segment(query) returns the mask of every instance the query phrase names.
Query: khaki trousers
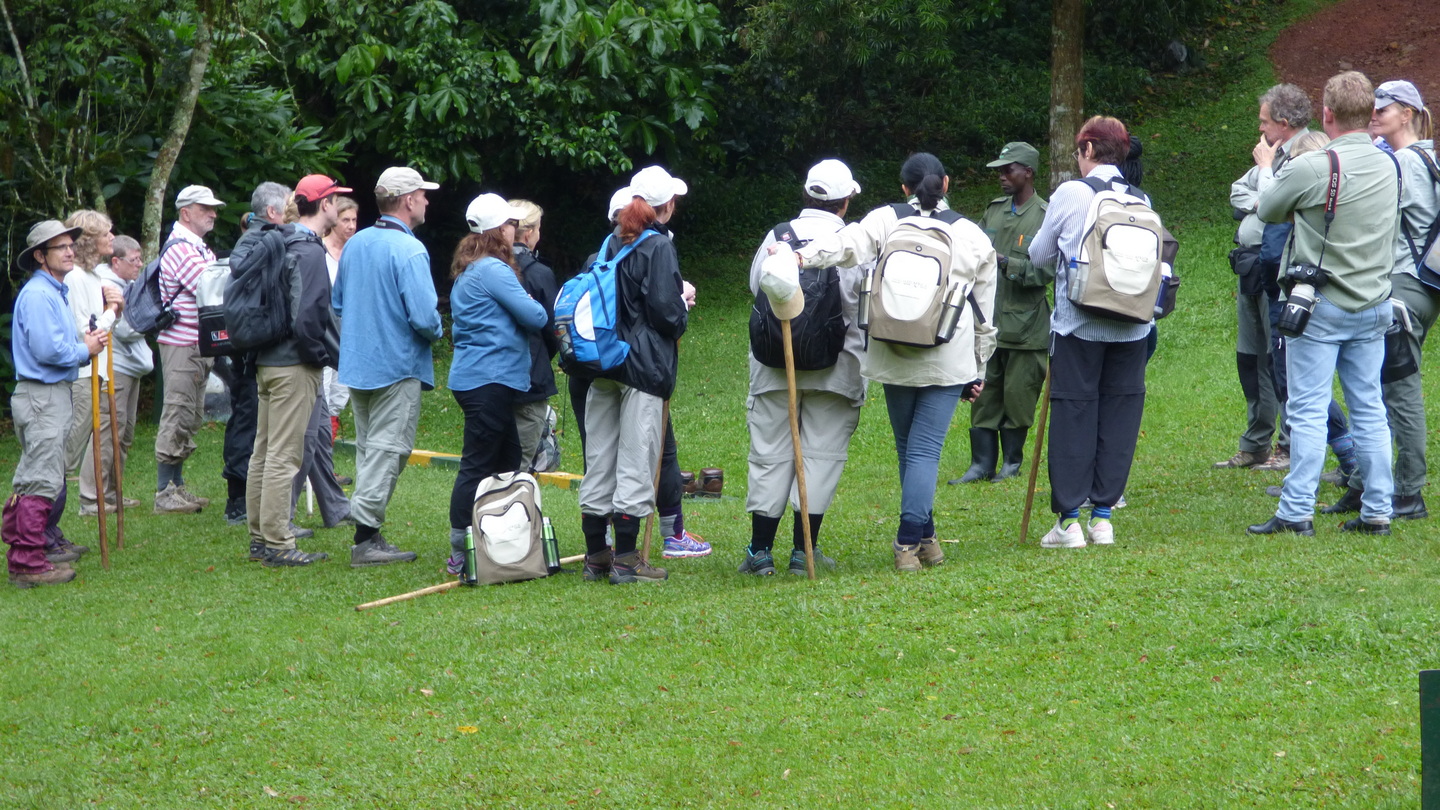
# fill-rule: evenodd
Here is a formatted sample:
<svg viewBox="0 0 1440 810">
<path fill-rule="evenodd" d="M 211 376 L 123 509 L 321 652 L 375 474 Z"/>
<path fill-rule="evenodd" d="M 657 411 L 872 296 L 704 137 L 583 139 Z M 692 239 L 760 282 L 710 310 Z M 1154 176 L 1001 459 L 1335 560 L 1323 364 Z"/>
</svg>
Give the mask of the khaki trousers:
<svg viewBox="0 0 1440 810">
<path fill-rule="evenodd" d="M 252 542 L 261 542 L 273 549 L 295 548 L 295 539 L 290 529 L 292 483 L 302 463 L 306 430 L 319 392 L 321 377 L 320 368 L 302 365 L 289 366 L 259 366 L 257 370 L 258 407 L 256 437 L 248 472 L 246 495 L 248 531 Z"/>
<path fill-rule="evenodd" d="M 768 517 L 782 517 L 787 499 L 798 512 L 798 487 L 789 422 L 788 395 L 787 391 L 773 391 L 749 397 L 747 418 L 750 438 L 746 511 Z M 799 389 L 797 393 L 797 413 L 807 489 L 807 506 L 811 514 L 822 514 L 827 511 L 837 489 L 848 455 L 848 446 L 860 418 L 860 403 L 834 393 Z"/>
<path fill-rule="evenodd" d="M 409 378 L 383 388 L 371 390 L 351 389 L 351 405 L 355 421 L 356 463 L 355 487 L 351 496 L 351 515 L 359 525 L 376 528 L 383 526 L 388 503 L 413 450 L 419 418 L 422 386 L 418 379 Z"/>
<path fill-rule="evenodd" d="M 53 502 L 64 489 L 65 444 L 70 418 L 72 385 L 67 382 L 49 384 L 22 379 L 17 383 L 11 402 L 14 428 L 20 447 L 20 458 L 13 473 L 12 486 L 14 493 L 20 495 L 36 495 Z"/>
<path fill-rule="evenodd" d="M 116 415 L 118 421 L 121 458 L 120 470 L 123 470 L 133 438 L 138 406 L 139 379 L 116 371 L 114 380 Z M 105 497 L 107 505 L 116 505 L 116 468 L 114 454 L 114 444 L 111 437 L 112 426 L 107 394 L 102 380 L 101 401 L 101 464 L 105 482 Z M 88 506 L 96 502 L 95 466 L 93 442 L 87 441 L 79 471 L 81 503 Z M 87 437 L 92 432 L 88 414 L 84 432 Z M 81 381 L 86 383 L 86 399 L 89 400 L 89 379 Z M 72 423 L 72 436 L 79 428 Z"/>
<path fill-rule="evenodd" d="M 197 345 L 181 346 L 159 344 L 164 392 L 164 398 L 160 423 L 156 437 L 155 455 L 157 463 L 182 464 L 196 449 L 193 438 L 203 424 L 205 386 L 213 364 L 213 359 L 201 357 Z"/>
</svg>

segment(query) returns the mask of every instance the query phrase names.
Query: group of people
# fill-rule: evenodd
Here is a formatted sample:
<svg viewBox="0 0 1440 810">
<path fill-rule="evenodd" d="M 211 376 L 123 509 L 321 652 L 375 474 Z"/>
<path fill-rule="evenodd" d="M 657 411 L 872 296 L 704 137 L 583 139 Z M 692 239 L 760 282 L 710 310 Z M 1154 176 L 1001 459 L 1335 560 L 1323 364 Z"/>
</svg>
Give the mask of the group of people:
<svg viewBox="0 0 1440 810">
<path fill-rule="evenodd" d="M 1259 141 L 1252 150 L 1255 165 L 1232 185 L 1230 200 L 1239 224 L 1230 260 L 1237 277 L 1237 367 L 1246 402 L 1246 424 L 1237 453 L 1215 467 L 1289 470 L 1282 486 L 1270 489 L 1281 500 L 1273 519 L 1249 527 L 1249 532 L 1314 534 L 1313 516 L 1320 482 L 1327 479 L 1345 488 L 1338 500 L 1320 510 L 1324 514 L 1355 514 L 1341 529 L 1372 534 L 1390 534 L 1390 520 L 1428 518 L 1424 497 L 1427 433 L 1419 363 L 1424 340 L 1440 311 L 1440 279 L 1425 261 L 1440 213 L 1440 170 L 1436 164 L 1432 119 L 1416 86 L 1407 80 L 1390 80 L 1376 87 L 1361 73 L 1348 71 L 1332 77 L 1324 87 L 1318 131 L 1311 131 L 1314 107 L 1302 88 L 1279 84 L 1259 97 Z M 1338 469 L 1322 476 L 1327 443 L 1338 459 Z M 1331 395 L 1337 371 L 1344 397 L 1344 409 Z"/>
<path fill-rule="evenodd" d="M 1043 548 L 1114 544 L 1113 509 L 1122 502 L 1144 410 L 1146 364 L 1154 349 L 1155 323 L 1127 323 L 1078 306 L 1068 296 L 1095 195 L 1108 188 L 1145 201 L 1135 164 L 1137 145 L 1121 121 L 1096 115 L 1074 136 L 1081 181 L 1061 183 L 1047 202 L 1034 189 L 1039 150 L 1014 141 L 991 163 L 1002 191 L 977 224 L 948 209 L 949 174 L 935 155 L 914 153 L 901 164 L 898 200 L 845 224 L 860 186 L 841 160 L 821 160 L 805 176 L 798 215 L 762 236 L 748 275 L 757 313 L 799 318 L 794 273 L 776 273 L 774 255 L 791 249 L 796 265 L 835 286 L 840 318 L 831 360 L 796 372 L 794 401 L 808 514 L 802 516 L 786 370 L 751 354 L 747 395 L 749 536 L 738 571 L 754 575 L 775 574 L 774 543 L 788 502 L 794 514 L 789 572 L 804 573 L 807 533 L 821 567 L 836 565 L 819 547 L 820 530 L 838 487 L 869 380 L 882 384 L 897 455 L 900 501 L 892 546 L 897 571 L 915 571 L 944 562 L 933 511 L 941 454 L 958 403 L 971 403 L 970 466 L 955 484 L 1016 476 L 1047 372 L 1050 379 L 1048 467 L 1054 524 L 1040 540 Z M 1280 84 L 1261 97 L 1255 167 L 1231 188 L 1239 229 L 1232 261 L 1239 276 L 1237 361 L 1249 417 L 1238 454 L 1216 467 L 1289 466 L 1276 516 L 1249 531 L 1310 533 L 1327 432 L 1348 492 L 1326 512 L 1360 511 L 1345 530 L 1386 534 L 1391 517 L 1423 517 L 1425 427 L 1418 354 L 1438 311 L 1421 258 L 1440 208 L 1430 118 L 1414 85 L 1399 80 L 1373 88 L 1362 74 L 1346 71 L 1326 83 L 1321 135 L 1309 132 L 1311 105 L 1299 88 Z M 436 185 L 409 167 L 394 167 L 376 181 L 377 223 L 358 232 L 351 190 L 320 174 L 255 189 L 247 228 L 229 257 L 234 274 L 265 250 L 284 251 L 290 330 L 279 343 L 220 360 L 233 403 L 225 438 L 226 518 L 247 525 L 251 558 L 268 566 L 307 566 L 327 557 L 296 546 L 312 533 L 293 524 L 296 499 L 307 479 L 318 495 L 325 527 L 354 524 L 353 567 L 413 561 L 382 534 L 389 502 L 415 443 L 422 392 L 434 388 L 433 343 L 444 336 L 428 250 L 415 236 Z M 132 439 L 138 382 L 154 365 L 144 337 L 125 323 L 123 292 L 141 273 L 139 246 L 96 211 L 35 225 L 16 264 L 32 274 L 16 302 L 14 345 L 19 384 L 12 402 L 22 454 L 3 516 L 11 581 L 22 586 L 68 582 L 81 552 L 57 527 L 65 502 L 64 472 L 79 469 L 82 515 L 116 502 L 114 475 Z M 685 528 L 674 429 L 667 415 L 695 288 L 682 277 L 669 223 L 688 186 L 657 165 L 641 170 L 610 199 L 611 236 L 591 262 L 615 262 L 617 330 L 629 353 L 605 372 L 566 366 L 586 462 L 579 495 L 587 581 L 642 582 L 667 578 L 637 548 L 642 524 L 658 513 L 666 557 L 702 556 L 711 546 Z M 464 444 L 450 505 L 450 573 L 462 572 L 476 486 L 489 475 L 525 469 L 546 426 L 547 399 L 556 394 L 555 273 L 535 256 L 543 211 L 533 203 L 482 193 L 465 208 L 466 234 L 452 256 L 450 389 L 464 417 Z M 165 399 L 156 440 L 156 513 L 198 511 L 206 502 L 188 491 L 183 474 L 203 412 L 204 386 L 214 363 L 198 347 L 197 283 L 216 258 L 205 242 L 223 202 L 199 185 L 176 197 L 177 221 L 159 256 L 159 290 L 176 317 L 158 336 Z M 861 326 L 872 274 L 898 229 L 916 220 L 940 235 L 948 262 L 942 281 L 966 301 L 947 338 L 925 346 L 869 338 Z M 102 441 L 102 483 L 91 473 L 89 373 L 113 376 L 118 407 L 119 461 Z M 335 475 L 329 446 L 347 398 L 355 419 L 356 475 L 348 498 Z M 1338 369 L 1349 415 L 1331 401 L 1330 381 Z M 1293 327 L 1312 287 L 1313 311 Z M 1395 478 L 1390 471 L 1392 430 L 1398 448 Z"/>
</svg>

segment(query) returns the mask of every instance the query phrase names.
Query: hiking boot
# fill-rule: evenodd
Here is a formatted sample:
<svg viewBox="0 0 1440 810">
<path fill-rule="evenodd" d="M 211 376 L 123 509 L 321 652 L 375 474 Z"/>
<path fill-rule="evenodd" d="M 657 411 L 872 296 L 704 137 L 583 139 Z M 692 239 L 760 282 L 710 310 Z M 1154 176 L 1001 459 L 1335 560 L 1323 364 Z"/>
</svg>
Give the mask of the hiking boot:
<svg viewBox="0 0 1440 810">
<path fill-rule="evenodd" d="M 1228 459 L 1213 464 L 1212 469 L 1248 468 L 1265 463 L 1271 458 L 1268 448 L 1258 452 L 1240 450 Z"/>
<path fill-rule="evenodd" d="M 306 552 L 297 548 L 281 549 L 270 548 L 266 547 L 262 566 L 267 567 L 302 567 L 310 564 L 328 559 L 328 554 L 321 552 Z"/>
<path fill-rule="evenodd" d="M 1363 491 L 1355 486 L 1346 490 L 1336 502 L 1319 510 L 1323 514 L 1335 514 L 1358 513 L 1362 505 Z"/>
<path fill-rule="evenodd" d="M 806 557 L 804 551 L 800 549 L 793 549 L 788 566 L 788 571 L 792 574 L 803 576 L 807 576 L 808 572 L 806 564 Z M 817 570 L 824 569 L 835 569 L 838 561 L 824 554 L 818 547 L 813 547 L 812 551 L 814 558 L 814 563 Z"/>
<path fill-rule="evenodd" d="M 203 507 L 183 497 L 173 482 L 155 495 L 153 514 L 190 514 L 199 512 Z"/>
<path fill-rule="evenodd" d="M 291 521 L 289 527 L 292 537 L 296 539 L 308 539 L 314 537 L 314 530 L 298 526 Z"/>
<path fill-rule="evenodd" d="M 1052 528 L 1041 540 L 1040 545 L 1043 548 L 1082 548 L 1086 546 L 1086 542 L 1079 521 L 1072 522 L 1068 527 L 1062 527 L 1062 522 L 1058 520 Z"/>
<path fill-rule="evenodd" d="M 747 546 L 745 550 L 745 557 L 738 568 L 738 572 L 744 574 L 751 574 L 759 576 L 772 576 L 776 571 L 774 564 L 772 552 L 768 549 L 754 552 Z M 804 573 L 804 560 L 802 552 L 801 561 L 801 569 Z"/>
<path fill-rule="evenodd" d="M 1391 535 L 1390 523 L 1369 522 L 1357 517 L 1346 521 L 1340 525 L 1341 532 L 1353 532 L 1374 535 Z"/>
<path fill-rule="evenodd" d="M 342 487 L 354 485 L 354 479 L 349 476 L 337 474 L 334 477 L 337 484 Z"/>
<path fill-rule="evenodd" d="M 1114 529 L 1109 519 L 1102 518 L 1092 520 L 1086 528 L 1089 543 L 1096 545 L 1110 545 L 1115 542 Z"/>
<path fill-rule="evenodd" d="M 942 564 L 945 559 L 945 555 L 936 537 L 922 538 L 916 554 L 924 567 L 932 567 Z"/>
<path fill-rule="evenodd" d="M 1267 460 L 1252 466 L 1251 469 L 1269 471 L 1284 471 L 1290 469 L 1290 454 L 1288 449 L 1283 447 L 1277 447 Z"/>
<path fill-rule="evenodd" d="M 72 581 L 75 577 L 77 572 L 72 568 L 67 566 L 63 567 L 58 566 L 48 571 L 36 573 L 20 573 L 10 572 L 9 577 L 10 583 L 22 589 L 48 585 L 63 584 Z"/>
<path fill-rule="evenodd" d="M 75 553 L 76 557 L 82 556 L 90 551 L 89 547 L 75 544 L 63 535 L 55 541 L 55 546 L 66 551 Z"/>
<path fill-rule="evenodd" d="M 1396 495 L 1392 497 L 1393 518 L 1412 520 L 1428 518 L 1428 511 L 1421 493 L 1417 493 L 1413 495 L 1405 496 Z"/>
<path fill-rule="evenodd" d="M 210 499 L 195 495 L 191 492 L 183 484 L 177 485 L 177 490 L 181 498 L 197 505 L 197 507 L 202 508 L 209 505 Z"/>
<path fill-rule="evenodd" d="M 627 584 L 637 582 L 659 582 L 668 579 L 668 572 L 664 569 L 653 567 L 642 559 L 638 551 L 633 551 L 625 554 L 615 555 L 610 572 L 609 580 L 611 585 Z"/>
<path fill-rule="evenodd" d="M 98 517 L 98 503 L 93 502 L 83 503 L 79 508 L 78 514 L 83 517 L 88 516 Z M 116 514 L 117 510 L 115 504 L 106 501 L 105 508 L 107 516 Z M 128 509 L 139 505 L 138 500 L 131 504 L 132 499 L 126 498 L 126 505 Z"/>
<path fill-rule="evenodd" d="M 66 563 L 75 561 L 80 558 L 80 554 L 58 545 L 46 548 L 45 552 L 45 556 L 48 561 L 52 563 Z"/>
<path fill-rule="evenodd" d="M 224 514 L 225 519 L 228 525 L 241 525 L 247 523 L 247 509 L 246 498 L 242 497 L 227 499 Z"/>
<path fill-rule="evenodd" d="M 252 540 L 249 544 L 249 553 L 247 559 L 248 561 L 263 562 L 266 557 L 266 552 L 267 548 L 264 543 Z"/>
<path fill-rule="evenodd" d="M 361 567 L 376 566 L 402 562 L 412 562 L 417 559 L 417 553 L 403 551 L 389 544 L 381 535 L 377 534 L 368 540 L 353 546 L 351 558 L 351 567 Z"/>
<path fill-rule="evenodd" d="M 683 529 L 680 535 L 663 538 L 663 558 L 675 558 L 698 557 L 709 555 L 712 551 L 712 547 L 699 536 Z"/>
<path fill-rule="evenodd" d="M 586 555 L 582 575 L 583 580 L 589 582 L 607 580 L 610 575 L 614 558 L 613 549 L 607 548 L 603 551 L 598 553 Z"/>
<path fill-rule="evenodd" d="M 892 544 L 896 571 L 904 572 L 919 572 L 922 567 L 918 556 L 919 544 L 905 545 L 896 542 Z"/>
</svg>

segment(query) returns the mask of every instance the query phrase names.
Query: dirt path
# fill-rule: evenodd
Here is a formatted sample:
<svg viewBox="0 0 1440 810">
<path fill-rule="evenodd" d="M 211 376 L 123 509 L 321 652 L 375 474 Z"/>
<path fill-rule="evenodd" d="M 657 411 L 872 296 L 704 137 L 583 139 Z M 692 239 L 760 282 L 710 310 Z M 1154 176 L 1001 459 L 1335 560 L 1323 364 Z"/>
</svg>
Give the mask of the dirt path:
<svg viewBox="0 0 1440 810">
<path fill-rule="evenodd" d="M 1440 113 L 1440 4 L 1432 0 L 1345 0 L 1284 31 L 1269 52 L 1281 79 L 1304 88 L 1318 105 L 1325 81 L 1340 70 L 1355 69 L 1363 72 L 1376 84 L 1393 79 L 1407 79 L 1416 84 L 1432 113 Z"/>
</svg>

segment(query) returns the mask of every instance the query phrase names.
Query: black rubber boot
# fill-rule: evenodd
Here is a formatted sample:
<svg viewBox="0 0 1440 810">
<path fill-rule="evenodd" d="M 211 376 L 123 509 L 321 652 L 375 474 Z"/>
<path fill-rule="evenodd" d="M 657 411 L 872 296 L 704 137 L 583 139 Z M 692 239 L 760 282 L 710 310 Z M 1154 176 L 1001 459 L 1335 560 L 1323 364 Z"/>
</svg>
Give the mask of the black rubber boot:
<svg viewBox="0 0 1440 810">
<path fill-rule="evenodd" d="M 1320 510 L 1322 514 L 1338 514 L 1355 513 L 1361 510 L 1363 490 L 1358 487 L 1349 487 L 1335 503 Z"/>
<path fill-rule="evenodd" d="M 994 477 L 998 458 L 998 431 L 979 428 L 971 428 L 969 432 L 972 457 L 972 464 L 960 478 L 949 480 L 949 484 L 969 483 L 990 480 Z"/>
<path fill-rule="evenodd" d="M 1417 493 L 1409 496 L 1394 495 L 1392 500 L 1393 512 L 1392 519 L 1404 519 L 1411 520 L 1428 518 L 1428 512 L 1422 494 Z"/>
<path fill-rule="evenodd" d="M 1028 428 L 1002 428 L 999 432 L 1000 443 L 1003 450 L 1003 462 L 999 473 L 992 480 L 998 482 L 1018 475 L 1023 465 L 1024 447 L 1028 434 Z"/>
</svg>

